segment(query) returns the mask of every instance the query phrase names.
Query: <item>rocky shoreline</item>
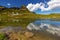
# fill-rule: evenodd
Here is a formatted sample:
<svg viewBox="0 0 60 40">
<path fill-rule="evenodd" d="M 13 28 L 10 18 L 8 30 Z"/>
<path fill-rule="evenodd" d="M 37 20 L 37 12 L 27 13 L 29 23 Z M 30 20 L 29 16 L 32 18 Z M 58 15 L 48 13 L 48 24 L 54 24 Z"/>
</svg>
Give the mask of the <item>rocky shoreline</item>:
<svg viewBox="0 0 60 40">
<path fill-rule="evenodd" d="M 37 30 L 30 31 L 26 29 L 23 29 L 19 27 L 6 27 L 8 28 L 0 29 L 0 34 L 4 33 L 3 34 L 5 35 L 4 39 L 5 38 L 4 40 L 6 39 L 7 40 L 60 40 L 60 37 L 56 35 L 53 35 L 43 31 L 35 31 Z"/>
</svg>

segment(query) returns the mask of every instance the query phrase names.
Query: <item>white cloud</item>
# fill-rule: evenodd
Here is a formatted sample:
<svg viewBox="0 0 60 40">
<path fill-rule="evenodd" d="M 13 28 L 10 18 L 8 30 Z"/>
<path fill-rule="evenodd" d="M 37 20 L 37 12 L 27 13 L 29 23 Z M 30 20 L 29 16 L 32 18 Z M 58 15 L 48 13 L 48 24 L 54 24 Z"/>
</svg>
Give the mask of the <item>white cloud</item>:
<svg viewBox="0 0 60 40">
<path fill-rule="evenodd" d="M 31 4 L 28 4 L 27 8 L 31 11 L 35 11 L 35 10 L 39 9 L 39 8 L 41 4 L 37 3 L 35 4 L 29 3 Z"/>
<path fill-rule="evenodd" d="M 42 10 L 40 11 L 46 11 L 51 10 L 57 8 L 59 8 L 60 6 L 60 0 L 52 0 L 47 3 L 48 7 L 46 8 L 45 9 L 45 4 L 43 3 L 39 3 L 33 4 L 31 3 L 27 5 L 27 7 L 30 11 L 34 11 L 40 9 Z"/>
<path fill-rule="evenodd" d="M 42 6 L 41 10 L 45 11 L 46 9 L 46 11 L 49 10 L 50 10 L 60 7 L 60 0 L 52 0 L 50 1 L 46 4 L 50 6 L 48 8 L 44 8 L 44 6 Z"/>
<path fill-rule="evenodd" d="M 6 4 L 9 6 L 12 4 L 8 3 Z"/>
</svg>

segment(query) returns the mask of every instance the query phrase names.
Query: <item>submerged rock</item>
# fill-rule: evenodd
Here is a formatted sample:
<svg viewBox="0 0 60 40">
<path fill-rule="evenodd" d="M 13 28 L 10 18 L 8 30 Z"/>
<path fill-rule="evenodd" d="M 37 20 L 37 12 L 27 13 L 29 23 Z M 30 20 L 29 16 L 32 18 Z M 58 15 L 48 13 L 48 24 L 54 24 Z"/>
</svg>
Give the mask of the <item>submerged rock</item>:
<svg viewBox="0 0 60 40">
<path fill-rule="evenodd" d="M 28 38 L 30 38 L 34 36 L 35 35 L 31 32 L 28 32 L 28 31 L 23 34 Z"/>
<path fill-rule="evenodd" d="M 41 31 L 31 31 L 26 29 L 22 29 L 19 27 L 8 27 L 7 26 L 8 30 L 4 32 L 5 31 L 3 31 L 5 34 L 6 36 L 4 37 L 8 39 L 6 40 L 60 40 L 60 37 L 56 35 L 53 35 L 47 32 Z M 2 28 L 5 30 L 7 28 Z M 0 31 L 1 33 L 1 29 Z"/>
<path fill-rule="evenodd" d="M 43 33 L 45 32 L 39 32 L 41 33 L 37 32 L 33 32 L 24 30 L 23 31 L 19 31 L 17 32 L 13 31 L 9 34 L 8 34 L 7 38 L 8 37 L 10 38 L 7 40 L 58 40 L 59 39 L 60 40 L 60 37 L 49 34 Z"/>
</svg>

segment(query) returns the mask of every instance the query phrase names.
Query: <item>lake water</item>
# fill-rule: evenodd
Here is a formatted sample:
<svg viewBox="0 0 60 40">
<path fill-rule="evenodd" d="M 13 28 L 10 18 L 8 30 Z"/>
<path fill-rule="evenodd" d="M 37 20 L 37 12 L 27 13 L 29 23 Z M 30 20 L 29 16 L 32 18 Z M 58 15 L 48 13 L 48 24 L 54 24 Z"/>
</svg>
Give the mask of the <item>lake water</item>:
<svg viewBox="0 0 60 40">
<path fill-rule="evenodd" d="M 4 24 L 9 26 L 10 27 L 8 27 L 1 29 L 0 30 L 1 31 L 7 32 L 5 31 L 10 30 L 20 30 L 21 28 L 22 27 L 27 28 L 29 30 L 38 30 L 36 31 L 41 30 L 39 31 L 43 30 L 53 34 L 56 34 L 60 36 L 60 20 L 56 20 L 46 19 L 42 20 L 42 19 L 35 20 L 37 19 L 33 20 L 35 19 L 20 19 L 20 21 L 16 22 L 17 21 L 13 22 L 9 21 L 10 22 L 4 22 L 3 26 Z M 15 24 L 17 27 L 17 28 L 13 27 Z M 8 23 L 9 24 L 7 24 L 7 23 Z M 13 26 L 12 27 L 12 25 L 13 25 Z M 19 26 L 20 27 L 18 27 L 18 26 Z"/>
<path fill-rule="evenodd" d="M 48 20 L 44 19 L 46 20 L 37 20 L 33 22 L 33 24 L 38 25 L 42 24 L 41 23 L 53 25 L 59 27 L 60 27 L 60 21 L 55 20 L 51 21 L 53 20 Z"/>
<path fill-rule="evenodd" d="M 53 34 L 56 34 L 60 36 L 60 21 L 54 20 L 48 20 L 44 19 L 46 20 L 37 20 L 29 24 L 27 27 L 28 30 L 41 30 L 39 31 L 43 30 Z"/>
</svg>

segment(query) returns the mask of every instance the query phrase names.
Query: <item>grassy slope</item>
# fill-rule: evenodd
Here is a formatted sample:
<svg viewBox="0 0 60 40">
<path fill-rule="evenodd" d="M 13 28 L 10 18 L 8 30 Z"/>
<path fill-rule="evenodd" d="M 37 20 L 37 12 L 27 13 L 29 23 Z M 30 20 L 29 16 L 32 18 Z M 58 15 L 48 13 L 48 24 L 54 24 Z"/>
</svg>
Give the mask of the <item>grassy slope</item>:
<svg viewBox="0 0 60 40">
<path fill-rule="evenodd" d="M 20 7 L 22 8 L 14 8 L 16 7 L 12 8 L 5 8 L 3 7 L 0 11 L 0 25 L 3 26 L 23 26 L 24 27 L 28 25 L 28 24 L 32 22 L 36 19 L 43 19 L 56 18 L 57 19 L 58 18 L 59 19 L 60 18 L 60 14 L 54 14 L 46 15 L 36 14 L 33 12 L 28 11 L 28 9 L 24 6 Z M 18 15 L 14 15 L 12 14 L 17 14 L 18 12 Z"/>
</svg>

